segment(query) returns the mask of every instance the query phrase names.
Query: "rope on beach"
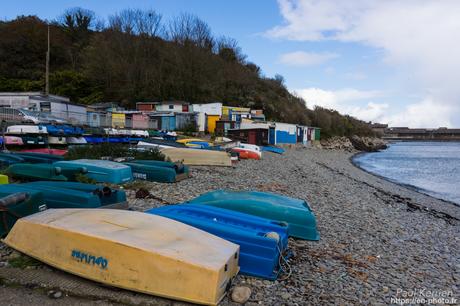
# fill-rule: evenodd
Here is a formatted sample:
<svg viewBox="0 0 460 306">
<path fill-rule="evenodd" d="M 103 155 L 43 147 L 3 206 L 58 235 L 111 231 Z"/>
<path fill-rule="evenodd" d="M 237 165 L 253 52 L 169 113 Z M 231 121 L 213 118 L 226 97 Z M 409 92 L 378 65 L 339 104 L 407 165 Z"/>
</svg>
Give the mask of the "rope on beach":
<svg viewBox="0 0 460 306">
<path fill-rule="evenodd" d="M 279 262 L 280 270 L 284 272 L 286 271 L 283 267 L 283 261 L 287 267 L 288 272 L 287 276 L 283 276 L 285 277 L 279 279 L 279 281 L 283 281 L 289 279 L 292 273 L 292 269 L 291 266 L 288 261 L 282 253 L 280 248 L 278 244 L 277 243 L 277 248 L 280 255 L 279 258 Z"/>
</svg>

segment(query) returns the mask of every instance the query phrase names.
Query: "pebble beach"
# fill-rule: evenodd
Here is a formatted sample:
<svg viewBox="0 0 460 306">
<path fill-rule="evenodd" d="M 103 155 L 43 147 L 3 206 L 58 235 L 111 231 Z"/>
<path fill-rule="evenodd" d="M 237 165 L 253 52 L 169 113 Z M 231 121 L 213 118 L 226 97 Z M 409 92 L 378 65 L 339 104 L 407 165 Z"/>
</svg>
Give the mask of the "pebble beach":
<svg viewBox="0 0 460 306">
<path fill-rule="evenodd" d="M 192 167 L 192 178 L 172 184 L 145 182 L 134 182 L 126 189 L 132 209 L 142 211 L 149 208 L 183 202 L 206 192 L 219 189 L 268 191 L 306 200 L 316 215 L 318 227 L 321 236 L 320 241 L 307 241 L 290 238 L 289 244 L 292 251 L 289 261 L 290 273 L 283 274 L 278 281 L 270 281 L 238 275 L 232 286 L 248 286 L 251 290 L 251 295 L 245 305 L 318 305 L 395 304 L 396 298 L 403 298 L 411 293 L 419 296 L 427 291 L 444 294 L 459 301 L 460 273 L 460 207 L 452 203 L 436 199 L 370 174 L 354 166 L 350 160 L 354 153 L 342 151 L 300 147 L 288 149 L 284 155 L 264 153 L 263 159 L 258 161 L 241 161 L 234 167 Z M 135 194 L 139 188 L 146 188 L 153 195 L 148 199 L 136 199 Z M 0 262 L 6 263 L 11 250 L 3 245 L 0 249 Z M 220 305 L 237 305 L 228 294 Z"/>
</svg>

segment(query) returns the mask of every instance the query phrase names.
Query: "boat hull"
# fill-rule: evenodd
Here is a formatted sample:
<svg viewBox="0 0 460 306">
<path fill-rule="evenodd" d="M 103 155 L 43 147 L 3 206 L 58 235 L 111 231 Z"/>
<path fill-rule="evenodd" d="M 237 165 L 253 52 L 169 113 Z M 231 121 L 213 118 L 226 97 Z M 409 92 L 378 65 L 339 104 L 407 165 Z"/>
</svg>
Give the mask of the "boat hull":
<svg viewBox="0 0 460 306">
<path fill-rule="evenodd" d="M 18 220 L 4 242 L 15 249 L 50 265 L 76 275 L 112 286 L 159 296 L 196 303 L 216 305 L 223 297 L 230 282 L 238 270 L 237 258 L 239 250 L 238 246 L 222 239 L 186 225 L 166 218 L 133 211 L 105 210 L 50 209 L 40 213 Z"/>
<path fill-rule="evenodd" d="M 293 237 L 314 241 L 319 240 L 319 235 L 316 224 L 316 219 L 311 209 L 306 201 L 272 193 L 251 191 L 247 192 L 238 192 L 219 190 L 201 195 L 187 203 L 208 205 L 237 211 L 282 222 L 286 222 L 289 226 L 289 235 Z"/>
<path fill-rule="evenodd" d="M 68 182 L 60 182 L 38 181 L 39 182 L 34 182 L 19 184 L 11 184 L 7 186 L 0 186 L 0 191 L 29 192 L 41 192 L 46 203 L 49 208 L 118 208 L 123 209 L 127 207 L 126 197 L 124 191 L 117 192 L 112 197 L 112 189 L 106 197 L 103 193 L 104 188 L 102 186 L 98 187 L 97 185 Z"/>
<path fill-rule="evenodd" d="M 233 151 L 239 153 L 241 159 L 252 159 L 259 160 L 261 159 L 261 155 L 260 152 L 255 151 L 251 149 L 237 147 L 230 149 Z"/>
<path fill-rule="evenodd" d="M 10 230 L 18 219 L 38 212 L 47 209 L 42 193 L 35 191 L 26 192 L 26 193 L 9 188 L 4 190 L 0 188 L 0 237 L 4 237 Z M 6 197 L 17 197 L 12 201 L 4 201 Z M 25 197 L 19 197 L 17 196 L 25 195 Z"/>
<path fill-rule="evenodd" d="M 65 155 L 67 152 L 67 150 L 57 149 L 40 148 L 38 149 L 31 149 L 21 150 L 22 153 L 40 153 L 44 154 L 61 156 Z"/>
<path fill-rule="evenodd" d="M 287 225 L 283 225 L 278 222 L 262 218 L 225 209 L 200 205 L 187 204 L 185 205 L 170 205 L 152 209 L 146 211 L 146 213 L 158 215 L 178 221 L 200 229 L 234 243 L 240 245 L 240 273 L 244 274 L 273 280 L 277 278 L 279 270 L 280 253 L 287 249 L 288 241 L 288 230 Z M 267 233 L 276 233 L 280 241 L 268 237 Z"/>
<path fill-rule="evenodd" d="M 177 161 L 182 162 L 187 165 L 206 166 L 232 166 L 231 158 L 228 153 L 219 151 L 184 148 L 165 148 L 160 151 L 172 161 L 175 162 Z"/>
<path fill-rule="evenodd" d="M 68 181 L 67 177 L 61 174 L 61 168 L 57 167 L 52 164 L 36 164 L 20 163 L 9 165 L 6 171 L 10 175 L 18 179 L 37 180 Z"/>
<path fill-rule="evenodd" d="M 66 161 L 62 161 L 54 163 L 54 165 L 59 167 L 71 169 L 83 167 L 87 170 L 86 176 L 98 182 L 104 182 L 118 184 L 126 183 L 133 180 L 132 172 L 130 167 L 122 164 L 110 161 L 101 160 L 79 159 L 80 160 Z"/>
<path fill-rule="evenodd" d="M 44 181 L 37 181 L 23 184 L 19 186 L 39 186 L 43 188 L 48 188 L 49 192 L 60 189 L 70 190 L 70 193 L 77 191 L 83 192 L 87 194 L 90 194 L 99 198 L 101 208 L 122 209 L 127 209 L 128 205 L 125 191 L 116 189 L 110 188 L 106 186 L 94 184 L 88 184 L 76 182 L 66 182 Z M 83 208 L 85 207 L 79 206 L 75 208 Z M 71 208 L 69 205 L 64 208 Z"/>
</svg>

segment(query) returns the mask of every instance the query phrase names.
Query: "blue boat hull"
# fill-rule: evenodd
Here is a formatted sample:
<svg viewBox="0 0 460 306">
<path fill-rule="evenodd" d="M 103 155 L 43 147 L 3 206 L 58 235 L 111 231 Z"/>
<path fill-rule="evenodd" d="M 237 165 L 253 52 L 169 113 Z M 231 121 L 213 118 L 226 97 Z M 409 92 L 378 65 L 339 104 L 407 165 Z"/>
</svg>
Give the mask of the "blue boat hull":
<svg viewBox="0 0 460 306">
<path fill-rule="evenodd" d="M 316 218 L 306 201 L 272 193 L 252 191 L 240 192 L 220 190 L 216 190 L 202 195 L 187 202 L 189 203 L 200 204 L 228 209 L 286 223 L 289 225 L 289 234 L 293 237 L 314 241 L 319 240 L 319 235 L 316 224 Z"/>
<path fill-rule="evenodd" d="M 278 147 L 270 146 L 261 146 L 261 150 L 264 151 L 280 154 L 282 154 L 286 151 L 283 149 Z"/>
<path fill-rule="evenodd" d="M 279 261 L 280 253 L 287 249 L 288 241 L 288 231 L 286 226 L 274 221 L 224 209 L 199 205 L 188 204 L 184 205 L 173 205 L 147 210 L 146 213 L 158 215 L 184 223 L 200 229 L 232 242 L 236 244 L 240 245 L 240 259 L 239 257 L 240 273 L 244 274 L 269 279 L 276 279 L 279 272 Z M 279 242 L 278 240 L 264 236 L 268 233 L 276 233 L 279 237 Z"/>
</svg>

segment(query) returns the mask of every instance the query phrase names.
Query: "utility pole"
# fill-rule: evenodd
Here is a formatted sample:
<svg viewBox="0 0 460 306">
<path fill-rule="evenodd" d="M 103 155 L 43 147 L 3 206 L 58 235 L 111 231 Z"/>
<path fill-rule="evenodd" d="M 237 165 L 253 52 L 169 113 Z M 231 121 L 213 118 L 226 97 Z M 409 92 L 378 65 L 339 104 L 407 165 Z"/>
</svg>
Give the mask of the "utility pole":
<svg viewBox="0 0 460 306">
<path fill-rule="evenodd" d="M 50 26 L 48 25 L 47 45 L 46 62 L 46 66 L 45 85 L 45 94 L 48 95 L 49 95 L 49 70 L 50 52 Z"/>
</svg>

